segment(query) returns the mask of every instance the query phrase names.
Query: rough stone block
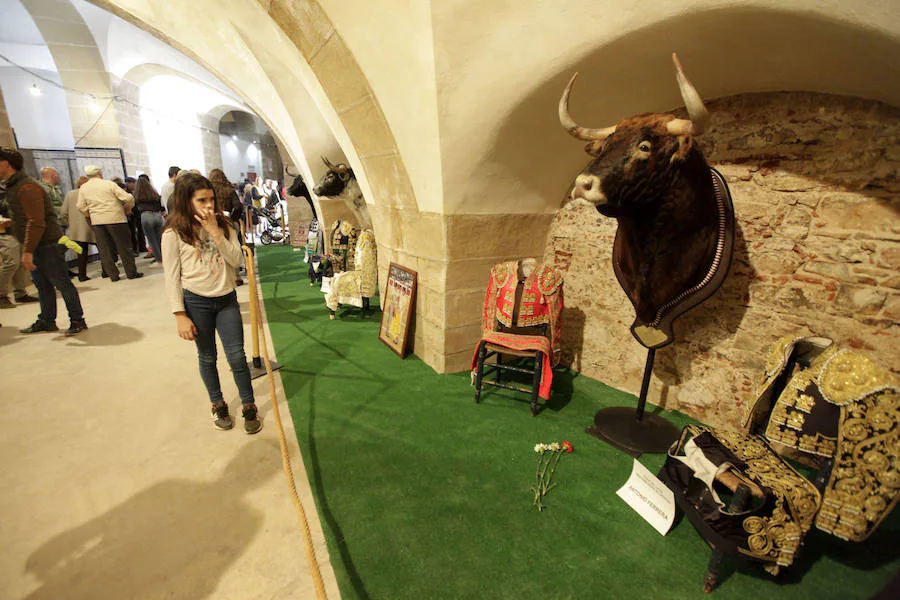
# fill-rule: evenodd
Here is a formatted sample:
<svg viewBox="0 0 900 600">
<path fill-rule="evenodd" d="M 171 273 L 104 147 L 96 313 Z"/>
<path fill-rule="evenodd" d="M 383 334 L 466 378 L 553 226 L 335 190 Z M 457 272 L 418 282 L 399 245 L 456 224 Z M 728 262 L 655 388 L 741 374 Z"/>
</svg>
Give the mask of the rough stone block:
<svg viewBox="0 0 900 600">
<path fill-rule="evenodd" d="M 330 20 L 316 1 L 310 0 L 270 0 L 269 14 L 307 59 L 315 52 L 324 45 L 327 38 L 335 32 Z"/>
<path fill-rule="evenodd" d="M 877 314 L 886 301 L 887 294 L 875 288 L 865 287 L 847 284 L 840 284 L 835 302 L 835 306 L 851 314 L 870 315 Z"/>
<path fill-rule="evenodd" d="M 347 132 L 354 144 L 360 157 L 364 159 L 369 156 L 376 155 L 396 154 L 397 150 L 392 134 L 376 101 L 370 96 L 366 100 L 351 107 L 341 114 L 341 118 Z"/>
<path fill-rule="evenodd" d="M 367 80 L 341 37 L 336 34 L 331 36 L 310 61 L 310 65 L 318 78 L 336 111 L 340 113 L 347 108 L 355 105 L 370 95 L 370 90 Z"/>
<path fill-rule="evenodd" d="M 397 153 L 380 156 L 361 157 L 368 181 L 373 193 L 376 197 L 372 199 L 372 204 L 399 208 L 403 210 L 417 211 L 418 209 L 414 191 L 411 185 L 401 158 Z"/>
<path fill-rule="evenodd" d="M 461 259 L 481 257 L 520 257 L 531 256 L 540 257 L 543 252 L 554 216 L 550 214 L 481 214 L 477 215 L 447 215 L 448 258 Z"/>
</svg>

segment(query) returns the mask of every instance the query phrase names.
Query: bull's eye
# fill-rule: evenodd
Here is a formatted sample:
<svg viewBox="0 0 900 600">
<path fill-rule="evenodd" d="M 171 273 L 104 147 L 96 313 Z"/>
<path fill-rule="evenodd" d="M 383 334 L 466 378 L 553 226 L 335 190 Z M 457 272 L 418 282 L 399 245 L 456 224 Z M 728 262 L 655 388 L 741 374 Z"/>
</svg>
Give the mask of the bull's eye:
<svg viewBox="0 0 900 600">
<path fill-rule="evenodd" d="M 649 153 L 651 150 L 651 146 L 650 142 L 646 141 L 642 141 L 639 145 L 638 147 L 641 152 Z"/>
</svg>

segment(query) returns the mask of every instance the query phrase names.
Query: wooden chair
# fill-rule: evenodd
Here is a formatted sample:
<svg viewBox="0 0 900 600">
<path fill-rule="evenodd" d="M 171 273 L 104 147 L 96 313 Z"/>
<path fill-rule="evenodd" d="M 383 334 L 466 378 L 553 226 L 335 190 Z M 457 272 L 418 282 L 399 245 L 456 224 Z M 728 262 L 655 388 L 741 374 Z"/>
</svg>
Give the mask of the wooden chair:
<svg viewBox="0 0 900 600">
<path fill-rule="evenodd" d="M 487 385 L 524 393 L 530 395 L 530 407 L 531 415 L 536 416 L 538 409 L 538 396 L 542 373 L 543 357 L 541 351 L 518 350 L 482 340 L 478 344 L 475 374 L 475 400 L 476 404 L 480 402 L 483 385 Z M 503 372 L 530 376 L 530 386 L 514 385 L 501 381 Z M 546 325 L 530 328 L 535 331 L 530 335 L 541 335 L 546 337 Z M 504 357 L 513 358 L 508 362 L 504 362 Z M 494 375 L 493 381 L 485 377 Z M 493 356 L 495 361 L 488 362 Z M 521 330 L 527 328 L 517 328 Z"/>
</svg>

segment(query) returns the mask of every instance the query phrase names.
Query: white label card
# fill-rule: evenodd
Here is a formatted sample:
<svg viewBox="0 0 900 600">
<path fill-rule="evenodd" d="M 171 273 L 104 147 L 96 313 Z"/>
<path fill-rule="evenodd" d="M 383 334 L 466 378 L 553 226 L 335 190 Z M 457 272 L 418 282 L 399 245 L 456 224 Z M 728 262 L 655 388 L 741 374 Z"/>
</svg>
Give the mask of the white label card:
<svg viewBox="0 0 900 600">
<path fill-rule="evenodd" d="M 624 485 L 617 491 L 617 495 L 621 498 L 662 535 L 666 534 L 673 524 L 675 515 L 675 508 L 674 495 L 668 487 L 639 462 L 635 458 L 631 475 Z"/>
</svg>

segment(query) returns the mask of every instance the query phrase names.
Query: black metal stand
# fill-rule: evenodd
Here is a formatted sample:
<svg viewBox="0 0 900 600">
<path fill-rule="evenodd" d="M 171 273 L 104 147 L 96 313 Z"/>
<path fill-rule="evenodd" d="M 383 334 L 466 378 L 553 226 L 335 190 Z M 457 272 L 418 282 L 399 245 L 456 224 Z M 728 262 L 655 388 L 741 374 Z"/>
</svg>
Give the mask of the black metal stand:
<svg viewBox="0 0 900 600">
<path fill-rule="evenodd" d="M 249 365 L 251 380 L 261 377 L 266 375 L 267 371 L 260 357 L 253 357 Z M 271 368 L 273 372 L 281 368 L 283 365 L 279 362 L 270 360 Z"/>
<path fill-rule="evenodd" d="M 678 437 L 681 431 L 667 420 L 653 413 L 645 413 L 645 406 L 655 355 L 656 348 L 649 348 L 647 356 L 637 408 L 634 412 L 628 407 L 610 407 L 597 412 L 594 419 L 595 425 L 586 429 L 586 432 L 619 449 L 635 457 L 639 456 L 643 453 L 664 453 Z"/>
</svg>

